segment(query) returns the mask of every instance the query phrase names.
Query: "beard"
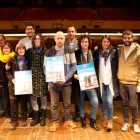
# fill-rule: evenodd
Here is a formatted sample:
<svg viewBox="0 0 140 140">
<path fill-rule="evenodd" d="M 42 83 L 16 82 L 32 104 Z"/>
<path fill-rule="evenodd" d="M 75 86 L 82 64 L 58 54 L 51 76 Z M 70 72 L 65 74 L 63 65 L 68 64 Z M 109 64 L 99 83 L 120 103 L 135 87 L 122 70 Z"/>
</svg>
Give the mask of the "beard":
<svg viewBox="0 0 140 140">
<path fill-rule="evenodd" d="M 69 36 L 69 39 L 72 40 L 75 38 L 73 34 L 72 36 Z"/>
<path fill-rule="evenodd" d="M 131 44 L 131 42 L 129 42 L 125 43 L 127 42 L 123 42 L 125 46 L 130 46 Z"/>
<path fill-rule="evenodd" d="M 59 47 L 63 47 L 64 44 L 62 42 L 61 44 L 59 43 L 56 45 Z"/>
</svg>

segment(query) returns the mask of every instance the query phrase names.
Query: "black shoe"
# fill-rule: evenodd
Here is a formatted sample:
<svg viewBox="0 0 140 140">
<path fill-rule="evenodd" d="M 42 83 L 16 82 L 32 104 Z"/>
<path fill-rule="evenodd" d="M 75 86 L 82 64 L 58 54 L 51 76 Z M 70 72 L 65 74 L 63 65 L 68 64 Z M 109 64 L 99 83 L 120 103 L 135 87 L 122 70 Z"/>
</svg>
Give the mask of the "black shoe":
<svg viewBox="0 0 140 140">
<path fill-rule="evenodd" d="M 45 126 L 46 123 L 45 118 L 46 120 L 46 115 L 47 109 L 41 109 L 41 115 L 42 113 L 40 124 L 41 126 Z"/>
<path fill-rule="evenodd" d="M 95 130 L 100 131 L 100 129 L 96 124 L 96 120 L 95 120 L 91 118 L 90 119 L 90 127 L 94 128 Z"/>
<path fill-rule="evenodd" d="M 34 119 L 30 124 L 30 126 L 34 126 L 39 123 L 40 123 L 40 120 L 39 111 L 33 111 L 34 113 Z"/>
<path fill-rule="evenodd" d="M 15 130 L 18 125 L 19 127 L 19 125 L 18 121 L 14 121 L 12 124 L 12 127 L 11 125 L 10 130 Z"/>
<path fill-rule="evenodd" d="M 82 126 L 85 130 L 86 128 L 86 118 L 84 117 L 83 119 L 81 116 L 81 120 Z"/>
<path fill-rule="evenodd" d="M 30 112 L 29 116 L 26 118 L 29 120 L 33 120 L 34 116 L 33 112 Z"/>
<path fill-rule="evenodd" d="M 0 113 L 0 118 L 3 118 L 5 115 L 5 113 L 3 112 Z"/>
<path fill-rule="evenodd" d="M 81 118 L 80 113 L 78 113 L 75 115 L 75 119 L 74 117 L 73 121 L 78 122 L 82 119 Z"/>
</svg>

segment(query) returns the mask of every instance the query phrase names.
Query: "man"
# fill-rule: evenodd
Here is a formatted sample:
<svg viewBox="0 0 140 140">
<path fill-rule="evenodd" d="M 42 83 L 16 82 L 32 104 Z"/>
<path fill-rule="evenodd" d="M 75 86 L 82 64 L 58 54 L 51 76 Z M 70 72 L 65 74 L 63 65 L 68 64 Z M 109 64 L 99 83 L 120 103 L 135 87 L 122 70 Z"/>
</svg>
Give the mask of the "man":
<svg viewBox="0 0 140 140">
<path fill-rule="evenodd" d="M 0 107 L 1 113 L 0 114 L 0 118 L 3 118 L 5 116 L 3 106 L 3 98 L 1 88 L 0 86 Z M 5 38 L 3 34 L 0 34 L 0 56 L 1 54 L 1 47 L 5 42 Z M 0 83 L 1 81 L 1 76 L 0 78 Z M 0 85 L 1 87 L 1 83 Z"/>
<path fill-rule="evenodd" d="M 25 32 L 27 35 L 27 37 L 20 40 L 19 43 L 23 43 L 25 45 L 26 49 L 26 50 L 30 48 L 32 48 L 32 38 L 35 32 L 34 25 L 30 24 L 29 24 L 27 25 L 26 26 Z M 27 99 L 29 100 L 30 108 L 31 111 L 28 117 L 26 118 L 29 119 L 33 119 L 33 109 L 30 101 L 30 97 Z M 39 111 L 41 107 L 41 103 L 39 98 L 38 97 Z"/>
<path fill-rule="evenodd" d="M 68 46 L 75 51 L 76 50 L 78 49 L 78 41 L 75 37 L 77 32 L 77 30 L 75 26 L 72 25 L 68 27 L 67 30 L 68 39 L 65 41 L 64 45 L 67 46 Z M 80 113 L 78 109 L 78 106 L 75 105 L 75 118 L 73 119 L 76 123 L 77 122 L 81 120 Z"/>
<path fill-rule="evenodd" d="M 129 119 L 128 102 L 130 98 L 130 105 L 132 109 L 132 118 L 133 128 L 135 133 L 139 133 L 140 131 L 140 130 L 137 123 L 138 119 L 138 105 L 137 100 L 138 102 L 138 96 L 137 92 L 140 92 L 140 48 L 139 44 L 135 43 L 131 43 L 133 42 L 133 32 L 129 30 L 125 30 L 122 35 L 123 45 L 120 46 L 118 53 L 119 54 L 118 77 L 120 84 L 119 83 L 120 89 L 120 93 L 122 102 L 122 106 L 124 118 L 124 123 L 122 128 L 120 129 L 123 131 L 127 131 L 127 130 L 129 127 Z"/>
<path fill-rule="evenodd" d="M 74 74 L 76 70 L 76 62 L 75 55 L 73 50 L 66 46 L 64 46 L 65 38 L 64 33 L 60 31 L 58 32 L 57 32 L 54 39 L 56 43 L 56 45 L 54 46 L 46 52 L 45 56 L 47 57 L 62 56 L 64 57 L 64 62 L 65 80 L 63 81 L 59 81 L 49 82 L 50 93 L 51 101 L 51 105 L 52 123 L 50 130 L 51 132 L 55 132 L 56 130 L 59 126 L 60 117 L 59 112 L 59 93 L 61 90 L 64 104 L 64 113 L 65 125 L 67 125 L 71 127 L 72 128 L 76 128 L 76 125 L 72 122 L 71 107 L 71 91 L 72 77 Z"/>
</svg>

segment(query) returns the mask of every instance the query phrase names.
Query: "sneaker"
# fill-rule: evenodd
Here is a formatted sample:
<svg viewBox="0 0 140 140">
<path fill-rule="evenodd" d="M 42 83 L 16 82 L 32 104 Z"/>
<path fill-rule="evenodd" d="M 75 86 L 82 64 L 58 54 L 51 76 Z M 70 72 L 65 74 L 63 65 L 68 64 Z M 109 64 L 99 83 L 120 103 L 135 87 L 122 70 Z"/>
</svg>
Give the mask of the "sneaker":
<svg viewBox="0 0 140 140">
<path fill-rule="evenodd" d="M 26 120 L 23 120 L 22 124 L 22 128 L 23 127 L 27 126 L 27 124 Z"/>
<path fill-rule="evenodd" d="M 129 123 L 124 123 L 121 129 L 123 131 L 127 131 L 127 130 L 130 126 L 129 127 Z"/>
<path fill-rule="evenodd" d="M 10 126 L 10 130 L 15 130 L 18 125 L 19 127 L 19 125 L 18 121 L 14 121 L 16 122 L 13 122 L 11 128 Z"/>
<path fill-rule="evenodd" d="M 3 112 L 0 113 L 0 118 L 3 118 L 5 115 L 5 113 Z"/>
<path fill-rule="evenodd" d="M 66 125 L 72 128 L 73 129 L 77 127 L 73 122 L 74 121 L 65 121 L 65 125 Z"/>
<path fill-rule="evenodd" d="M 26 118 L 29 120 L 33 120 L 34 116 L 33 117 L 33 112 L 30 112 L 29 116 Z"/>
<path fill-rule="evenodd" d="M 11 118 L 6 118 L 7 123 L 11 123 Z"/>
<path fill-rule="evenodd" d="M 59 123 L 57 123 L 53 122 L 50 128 L 50 132 L 55 132 L 58 127 L 59 129 Z"/>
<path fill-rule="evenodd" d="M 139 130 L 138 124 L 133 124 L 133 128 L 135 133 L 140 133 L 140 128 Z"/>
</svg>

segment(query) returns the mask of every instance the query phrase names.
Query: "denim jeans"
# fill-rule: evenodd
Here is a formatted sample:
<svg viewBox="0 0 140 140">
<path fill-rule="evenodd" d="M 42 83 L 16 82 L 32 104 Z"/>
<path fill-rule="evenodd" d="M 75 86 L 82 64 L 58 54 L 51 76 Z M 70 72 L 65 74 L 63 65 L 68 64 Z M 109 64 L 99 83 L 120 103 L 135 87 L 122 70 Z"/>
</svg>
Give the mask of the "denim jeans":
<svg viewBox="0 0 140 140">
<path fill-rule="evenodd" d="M 103 116 L 104 117 L 108 116 L 108 120 L 113 120 L 113 97 L 114 97 L 111 92 L 109 88 L 109 85 L 104 85 L 106 84 L 102 83 L 102 101 L 101 105 Z M 106 103 L 107 102 L 108 112 L 107 114 Z"/>
<path fill-rule="evenodd" d="M 98 98 L 96 90 L 91 91 L 85 90 L 87 91 L 80 91 L 81 98 L 82 106 L 77 107 L 79 108 L 79 110 L 80 114 L 83 119 L 85 114 L 84 111 L 84 106 L 85 96 L 85 92 L 87 94 L 89 101 L 90 99 L 91 107 L 91 118 L 95 120 L 96 120 L 96 116 L 98 108 Z"/>
</svg>

